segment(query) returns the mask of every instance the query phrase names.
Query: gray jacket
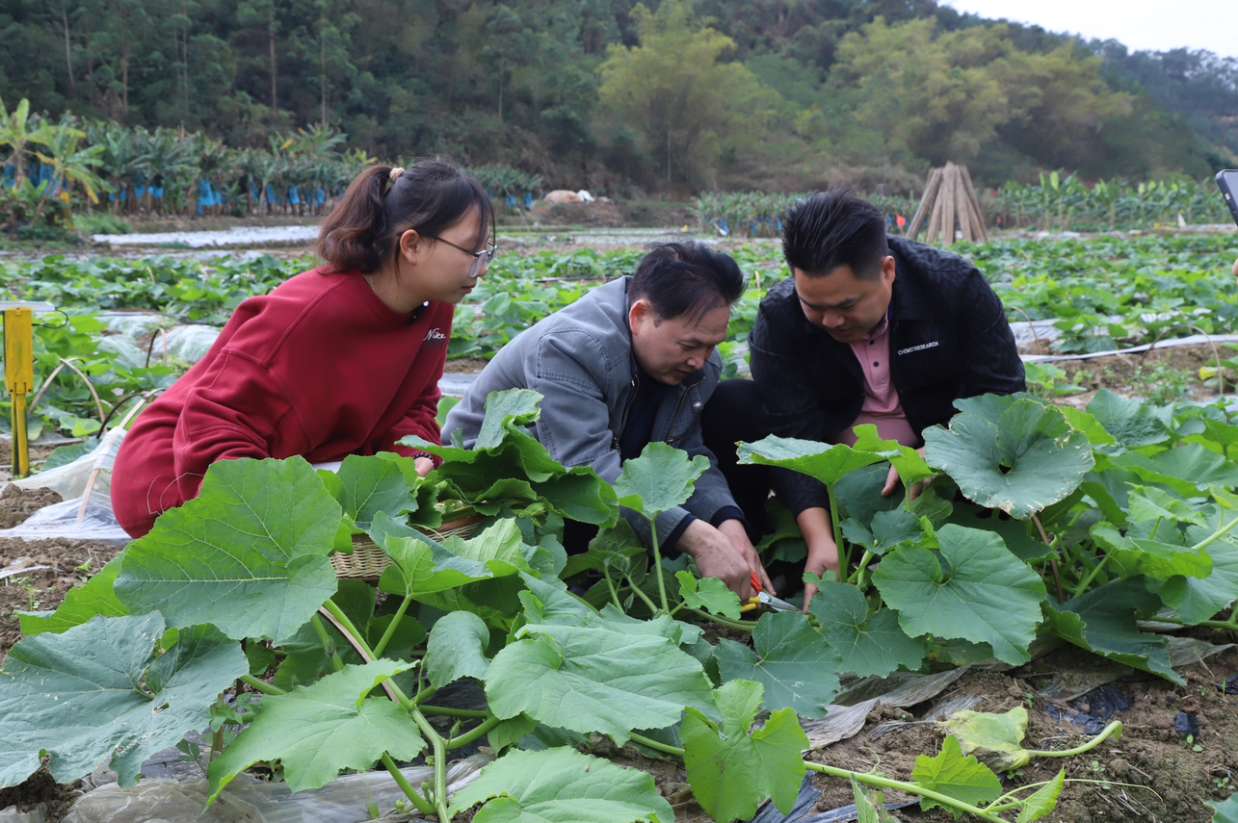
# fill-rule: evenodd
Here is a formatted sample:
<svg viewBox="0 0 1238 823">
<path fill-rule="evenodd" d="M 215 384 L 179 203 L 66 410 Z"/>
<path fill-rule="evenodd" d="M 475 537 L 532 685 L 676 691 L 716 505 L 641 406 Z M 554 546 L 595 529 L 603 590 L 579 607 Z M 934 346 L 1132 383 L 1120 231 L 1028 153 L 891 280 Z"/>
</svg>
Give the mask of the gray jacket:
<svg viewBox="0 0 1238 823">
<path fill-rule="evenodd" d="M 568 467 L 589 466 L 610 483 L 622 473 L 619 443 L 637 382 L 628 319 L 628 277 L 623 277 L 600 286 L 566 308 L 547 317 L 514 338 L 486 365 L 461 402 L 451 410 L 442 433 L 445 444 L 458 438 L 471 449 L 483 422 L 485 401 L 490 392 L 513 388 L 529 388 L 542 393 L 541 414 L 533 433 L 556 460 Z M 700 414 L 720 380 L 721 359 L 715 351 L 702 370 L 668 393 L 657 412 L 650 438 L 707 458 L 712 466 L 697 482 L 694 493 L 684 506 L 662 514 L 657 521 L 658 536 L 668 535 L 688 512 L 708 522 L 722 509 L 736 504 L 711 452 L 703 445 Z M 647 520 L 626 508 L 623 514 L 647 546 L 651 542 Z"/>
</svg>

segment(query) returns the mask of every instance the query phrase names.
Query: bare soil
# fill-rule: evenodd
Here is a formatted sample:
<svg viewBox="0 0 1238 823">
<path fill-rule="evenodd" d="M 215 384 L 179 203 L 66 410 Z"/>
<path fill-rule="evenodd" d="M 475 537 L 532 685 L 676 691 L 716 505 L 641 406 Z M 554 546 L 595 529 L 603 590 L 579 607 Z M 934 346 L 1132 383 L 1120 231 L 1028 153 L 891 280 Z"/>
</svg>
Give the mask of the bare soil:
<svg viewBox="0 0 1238 823">
<path fill-rule="evenodd" d="M 1238 773 L 1238 695 L 1224 693 L 1224 685 L 1238 670 L 1238 652 L 1231 651 L 1183 671 L 1188 683 L 1182 687 L 1135 672 L 1119 681 L 1116 686 L 1130 701 L 1130 707 L 1114 716 L 1125 724 L 1121 738 L 1072 759 L 1037 759 L 1016 774 L 1004 776 L 1007 789 L 1051 779 L 1064 766 L 1069 780 L 1096 781 L 1067 783 L 1056 811 L 1047 819 L 1061 823 L 1117 823 L 1122 820 L 1155 823 L 1206 823 L 1212 816 L 1204 801 L 1221 801 L 1234 792 Z M 916 722 L 928 712 L 928 705 L 914 708 L 874 714 L 859 735 L 816 754 L 813 759 L 850 770 L 874 770 L 899 779 L 910 779 L 918 755 L 938 753 L 944 735 L 935 724 Z M 1053 655 L 1008 673 L 971 671 L 938 701 L 965 695 L 979 696 L 978 711 L 1003 712 L 1022 704 L 1028 709 L 1030 719 L 1025 748 L 1056 751 L 1081 745 L 1092 736 L 1075 725 L 1049 716 L 1050 705 L 1038 696 L 1034 686 L 1068 656 Z M 824 811 L 853 803 L 850 787 L 840 781 L 813 775 L 824 794 L 818 808 Z M 1188 711 L 1198 720 L 1200 733 L 1193 741 L 1174 730 L 1175 717 Z M 942 811 L 923 813 L 915 806 L 897 813 L 903 820 L 945 821 L 951 819 Z M 1066 707 L 1087 710 L 1087 696 Z"/>
<path fill-rule="evenodd" d="M 1217 396 L 1215 384 L 1205 385 L 1199 378 L 1199 367 L 1215 365 L 1217 353 L 1210 345 L 1200 345 L 1171 348 L 1155 349 L 1145 353 L 1118 355 L 1083 360 L 1059 361 L 1052 363 L 1066 372 L 1070 382 L 1083 387 L 1086 393 L 1070 398 L 1073 404 L 1079 400 L 1089 401 L 1095 392 L 1103 388 L 1128 396 L 1148 397 L 1159 390 L 1174 393 L 1180 388 L 1186 391 L 1184 399 L 1207 401 Z M 1222 359 L 1232 356 L 1233 350 L 1222 347 L 1218 350 Z M 1180 386 L 1168 384 L 1180 379 Z"/>
</svg>

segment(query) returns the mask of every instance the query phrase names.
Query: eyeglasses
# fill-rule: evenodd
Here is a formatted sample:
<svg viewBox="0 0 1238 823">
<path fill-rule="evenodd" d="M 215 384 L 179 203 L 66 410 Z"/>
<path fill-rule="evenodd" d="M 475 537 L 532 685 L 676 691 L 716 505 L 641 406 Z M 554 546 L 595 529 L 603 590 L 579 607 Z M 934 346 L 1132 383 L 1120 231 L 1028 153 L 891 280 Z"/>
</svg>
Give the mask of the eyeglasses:
<svg viewBox="0 0 1238 823">
<path fill-rule="evenodd" d="M 439 241 L 453 248 L 472 256 L 474 260 L 467 275 L 471 278 L 477 277 L 483 267 L 487 267 L 497 254 L 497 243 L 492 242 L 487 248 L 480 251 L 473 251 L 454 243 L 439 236 L 426 235 L 426 237 Z"/>
</svg>

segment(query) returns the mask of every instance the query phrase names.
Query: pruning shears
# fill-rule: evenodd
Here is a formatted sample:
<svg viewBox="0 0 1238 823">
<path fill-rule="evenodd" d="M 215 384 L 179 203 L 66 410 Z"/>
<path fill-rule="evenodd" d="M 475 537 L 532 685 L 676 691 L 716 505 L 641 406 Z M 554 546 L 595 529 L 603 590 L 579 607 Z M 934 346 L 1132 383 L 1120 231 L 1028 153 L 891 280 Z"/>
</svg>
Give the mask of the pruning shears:
<svg viewBox="0 0 1238 823">
<path fill-rule="evenodd" d="M 800 611 L 797 607 L 790 603 L 774 596 L 765 591 L 756 572 L 751 572 L 750 582 L 753 588 L 757 593 L 742 605 L 740 611 L 744 613 L 756 610 L 763 606 L 776 611 Z"/>
</svg>

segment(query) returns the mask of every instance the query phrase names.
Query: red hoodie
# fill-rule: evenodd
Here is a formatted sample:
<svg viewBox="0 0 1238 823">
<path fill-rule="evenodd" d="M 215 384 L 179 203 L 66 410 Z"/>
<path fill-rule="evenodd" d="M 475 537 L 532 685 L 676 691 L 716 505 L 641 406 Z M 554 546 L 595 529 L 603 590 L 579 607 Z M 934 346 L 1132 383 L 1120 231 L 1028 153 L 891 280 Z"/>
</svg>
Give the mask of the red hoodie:
<svg viewBox="0 0 1238 823">
<path fill-rule="evenodd" d="M 451 304 L 434 302 L 410 316 L 393 312 L 374 293 L 362 275 L 315 269 L 288 280 L 268 295 L 251 298 L 240 305 L 206 356 L 140 415 L 122 445 L 113 473 L 112 503 L 120 525 L 135 538 L 148 532 L 159 514 L 194 497 L 209 465 L 220 459 L 303 456 L 312 463 L 340 460 L 348 455 L 390 450 L 413 454 L 393 443 L 412 433 L 436 443 L 440 437 L 436 415 L 453 314 Z"/>
</svg>

